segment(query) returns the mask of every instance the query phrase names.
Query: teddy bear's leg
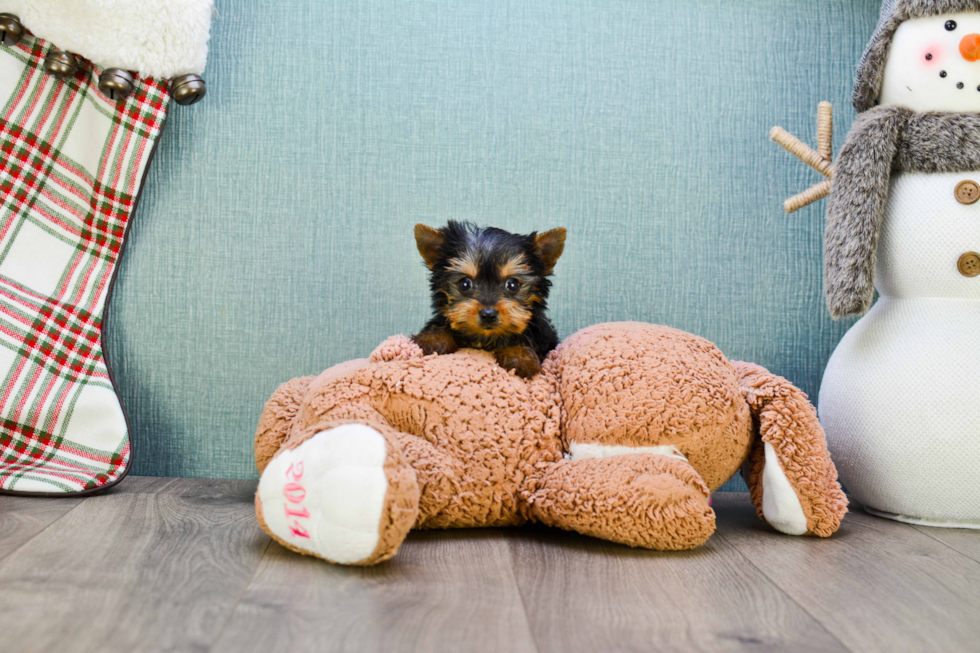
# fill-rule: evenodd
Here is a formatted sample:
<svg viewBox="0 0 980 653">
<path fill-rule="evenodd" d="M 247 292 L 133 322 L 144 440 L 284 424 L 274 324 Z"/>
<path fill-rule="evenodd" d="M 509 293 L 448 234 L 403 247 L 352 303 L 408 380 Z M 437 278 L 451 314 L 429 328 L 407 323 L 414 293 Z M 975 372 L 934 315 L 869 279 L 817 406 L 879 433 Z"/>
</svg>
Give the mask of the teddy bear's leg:
<svg viewBox="0 0 980 653">
<path fill-rule="evenodd" d="M 319 423 L 338 420 L 362 422 L 380 428 L 399 448 L 408 464 L 414 472 L 419 489 L 418 515 L 415 528 L 444 527 L 444 515 L 440 517 L 441 512 L 459 491 L 461 474 L 466 466 L 416 433 L 423 432 L 424 413 L 412 409 L 412 403 L 389 396 L 386 400 L 377 402 L 367 393 L 344 396 L 345 390 L 341 382 L 341 387 L 334 389 L 329 386 L 319 386 L 314 390 L 322 396 L 343 396 L 343 401 L 329 402 L 325 408 L 314 404 L 309 406 L 311 412 L 315 411 L 315 421 Z M 288 446 L 294 438 L 308 438 L 308 433 L 300 432 L 290 436 L 283 446 Z"/>
<path fill-rule="evenodd" d="M 319 377 L 311 376 L 296 378 L 280 385 L 266 403 L 262 412 L 255 435 L 254 444 L 256 467 L 260 473 L 291 434 L 293 422 L 311 385 L 315 380 L 323 384 L 333 378 L 340 378 L 368 364 L 367 359 L 356 359 L 336 365 L 323 372 Z"/>
<path fill-rule="evenodd" d="M 829 454 L 824 433 L 814 409 L 804 393 L 785 379 L 751 363 L 733 362 L 738 372 L 740 385 L 758 429 L 758 434 L 749 457 L 747 482 L 759 516 L 769 522 L 775 529 L 787 534 L 828 536 L 835 532 L 847 510 L 847 499 L 837 481 L 837 473 Z"/>
<path fill-rule="evenodd" d="M 708 503 L 709 490 L 700 476 L 683 457 L 643 453 L 560 461 L 524 495 L 534 517 L 545 524 L 633 546 L 661 550 L 691 549 L 705 542 L 715 530 L 715 515 Z"/>
<path fill-rule="evenodd" d="M 261 526 L 280 543 L 295 551 L 320 557 L 332 562 L 350 565 L 370 565 L 391 558 L 418 519 L 420 493 L 415 471 L 399 445 L 399 433 L 388 425 L 363 421 L 338 420 L 321 424 L 303 433 L 294 433 L 265 467 L 260 480 L 256 498 L 257 515 Z"/>
</svg>

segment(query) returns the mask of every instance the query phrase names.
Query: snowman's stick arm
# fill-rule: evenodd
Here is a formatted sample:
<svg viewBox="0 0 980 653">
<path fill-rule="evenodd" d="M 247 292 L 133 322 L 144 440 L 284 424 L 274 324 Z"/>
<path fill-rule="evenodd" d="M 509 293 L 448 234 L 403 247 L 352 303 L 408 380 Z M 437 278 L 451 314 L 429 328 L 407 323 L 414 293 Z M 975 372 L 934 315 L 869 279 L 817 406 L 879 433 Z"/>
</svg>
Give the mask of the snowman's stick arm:
<svg viewBox="0 0 980 653">
<path fill-rule="evenodd" d="M 825 101 L 818 104 L 817 134 L 818 150 L 814 150 L 780 127 L 773 127 L 769 135 L 771 139 L 792 154 L 823 175 L 828 179 L 785 201 L 784 208 L 787 213 L 792 213 L 829 195 L 831 188 L 831 182 L 836 170 L 832 160 L 833 112 L 831 103 Z"/>
<path fill-rule="evenodd" d="M 823 157 L 817 152 L 780 127 L 773 127 L 770 133 L 770 138 L 789 152 L 828 178 L 833 177 L 834 173 L 834 167 L 831 161 Z"/>
<path fill-rule="evenodd" d="M 833 157 L 833 148 L 832 144 L 833 130 L 833 117 L 832 104 L 827 101 L 821 101 L 818 106 L 818 152 L 821 158 L 828 161 L 832 161 Z"/>
<path fill-rule="evenodd" d="M 784 210 L 788 213 L 793 213 L 798 210 L 828 196 L 831 188 L 831 180 L 826 180 L 789 199 L 784 202 Z"/>
</svg>

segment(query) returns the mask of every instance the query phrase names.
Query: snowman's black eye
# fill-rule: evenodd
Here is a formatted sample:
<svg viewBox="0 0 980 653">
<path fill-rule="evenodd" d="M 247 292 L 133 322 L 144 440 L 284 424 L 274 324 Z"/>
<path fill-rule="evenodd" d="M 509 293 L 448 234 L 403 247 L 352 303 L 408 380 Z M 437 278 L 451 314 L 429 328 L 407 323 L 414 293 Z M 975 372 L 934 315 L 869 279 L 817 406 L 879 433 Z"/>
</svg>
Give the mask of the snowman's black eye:
<svg viewBox="0 0 980 653">
<path fill-rule="evenodd" d="M 957 28 L 957 24 L 954 20 L 950 20 L 945 23 L 945 29 L 948 31 L 953 31 Z"/>
<path fill-rule="evenodd" d="M 940 77 L 943 78 L 947 77 L 947 72 L 945 71 L 941 71 L 940 73 Z"/>
<path fill-rule="evenodd" d="M 926 54 L 925 59 L 928 60 L 932 60 L 933 56 L 931 53 L 930 54 Z"/>
</svg>

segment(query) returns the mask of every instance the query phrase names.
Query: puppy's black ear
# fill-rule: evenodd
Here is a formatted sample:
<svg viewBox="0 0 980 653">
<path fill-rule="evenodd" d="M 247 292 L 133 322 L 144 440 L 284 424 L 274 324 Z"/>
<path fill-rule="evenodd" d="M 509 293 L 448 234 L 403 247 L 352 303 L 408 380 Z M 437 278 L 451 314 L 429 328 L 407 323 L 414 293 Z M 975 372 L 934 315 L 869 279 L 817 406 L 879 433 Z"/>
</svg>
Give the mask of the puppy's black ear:
<svg viewBox="0 0 980 653">
<path fill-rule="evenodd" d="M 444 234 L 440 231 L 422 224 L 417 224 L 414 229 L 415 236 L 418 250 L 430 270 L 434 268 L 441 255 L 441 248 L 444 242 Z"/>
<path fill-rule="evenodd" d="M 565 228 L 557 228 L 537 235 L 536 234 L 534 244 L 535 252 L 545 265 L 545 274 L 551 274 L 555 265 L 562 253 L 567 232 Z"/>
</svg>

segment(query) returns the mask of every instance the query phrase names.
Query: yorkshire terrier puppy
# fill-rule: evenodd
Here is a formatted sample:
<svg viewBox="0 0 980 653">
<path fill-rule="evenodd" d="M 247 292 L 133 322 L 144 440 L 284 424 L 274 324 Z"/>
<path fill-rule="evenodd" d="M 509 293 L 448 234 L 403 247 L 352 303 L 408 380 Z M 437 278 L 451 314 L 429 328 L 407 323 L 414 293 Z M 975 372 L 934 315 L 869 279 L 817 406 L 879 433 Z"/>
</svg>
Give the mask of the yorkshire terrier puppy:
<svg viewBox="0 0 980 653">
<path fill-rule="evenodd" d="M 416 225 L 415 234 L 418 250 L 429 269 L 434 316 L 413 339 L 426 354 L 449 354 L 460 348 L 473 348 L 492 352 L 500 366 L 524 378 L 531 378 L 537 373 L 544 358 L 560 341 L 546 314 L 551 283 L 548 279 L 563 250 L 567 230 L 560 228 L 539 234 L 517 235 L 495 228 L 479 228 L 472 224 L 450 221 L 446 227 L 437 230 L 421 224 Z"/>
</svg>

